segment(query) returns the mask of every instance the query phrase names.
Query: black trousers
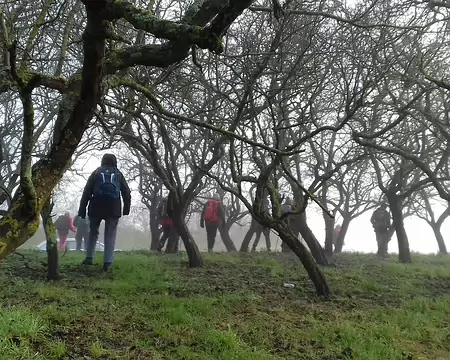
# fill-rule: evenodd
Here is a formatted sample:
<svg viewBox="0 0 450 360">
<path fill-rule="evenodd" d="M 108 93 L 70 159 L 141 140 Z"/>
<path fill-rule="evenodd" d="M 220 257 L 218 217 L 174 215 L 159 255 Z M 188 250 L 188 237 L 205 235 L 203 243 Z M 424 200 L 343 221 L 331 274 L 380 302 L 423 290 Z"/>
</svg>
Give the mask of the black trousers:
<svg viewBox="0 0 450 360">
<path fill-rule="evenodd" d="M 386 228 L 381 228 L 375 228 L 376 240 L 377 240 L 378 248 L 377 254 L 380 256 L 387 256 L 388 254 L 388 245 L 390 238 L 389 230 Z"/>
<path fill-rule="evenodd" d="M 76 250 L 78 251 L 82 250 L 82 247 L 86 252 L 87 248 L 87 244 L 89 237 L 89 230 L 87 227 L 84 229 L 80 229 L 82 228 L 77 229 L 76 236 L 75 234 L 76 246 Z"/>
<path fill-rule="evenodd" d="M 215 244 L 215 241 L 219 224 L 215 224 L 206 222 L 205 225 L 207 237 L 207 241 L 208 251 L 212 251 Z"/>
<path fill-rule="evenodd" d="M 166 242 L 167 241 L 174 238 L 176 235 L 176 233 L 173 225 L 165 225 L 163 226 L 162 227 L 162 235 L 159 241 L 157 250 L 161 252 L 164 247 Z"/>
</svg>

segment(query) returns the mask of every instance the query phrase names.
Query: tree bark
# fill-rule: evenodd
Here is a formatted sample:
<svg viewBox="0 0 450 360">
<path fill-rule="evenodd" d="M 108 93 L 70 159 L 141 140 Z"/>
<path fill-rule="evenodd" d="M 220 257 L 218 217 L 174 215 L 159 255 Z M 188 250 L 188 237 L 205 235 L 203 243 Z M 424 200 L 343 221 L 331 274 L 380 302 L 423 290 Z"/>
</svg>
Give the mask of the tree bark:
<svg viewBox="0 0 450 360">
<path fill-rule="evenodd" d="M 390 195 L 392 196 L 388 196 L 388 200 L 389 204 L 392 214 L 393 226 L 395 230 L 397 236 L 399 251 L 399 261 L 405 263 L 410 263 L 412 262 L 408 238 L 404 226 L 403 216 L 402 209 L 402 200 L 396 196 Z"/>
<path fill-rule="evenodd" d="M 230 236 L 229 232 L 233 223 L 232 221 L 230 225 L 228 222 L 222 227 L 220 225 L 218 229 L 222 240 L 228 252 L 236 252 L 237 250 Z"/>
<path fill-rule="evenodd" d="M 256 220 L 252 218 L 252 221 L 250 227 L 247 232 L 244 238 L 240 248 L 239 252 L 248 252 L 249 246 L 252 238 L 255 233 L 255 231 L 256 223 L 255 225 Z"/>
<path fill-rule="evenodd" d="M 325 211 L 323 211 L 323 215 L 325 226 L 325 254 L 329 257 L 331 257 L 333 253 L 333 246 L 334 230 L 335 220 L 328 215 Z"/>
<path fill-rule="evenodd" d="M 81 83 L 79 79 L 79 74 L 69 81 L 68 93 L 77 94 L 73 98 L 72 106 L 61 110 L 68 114 L 68 121 L 64 127 L 58 135 L 58 139 L 53 143 L 48 155 L 32 166 L 32 180 L 35 188 L 37 206 L 31 211 L 26 211 L 30 207 L 21 189 L 16 192 L 9 211 L 0 221 L 0 259 L 4 258 L 31 237 L 39 229 L 39 219 L 41 212 L 53 189 L 60 180 L 65 171 L 70 164 L 72 156 L 76 149 L 94 113 L 95 108 L 100 99 L 101 91 L 100 86 L 103 76 L 105 49 L 105 39 L 107 35 L 108 23 L 104 18 L 106 2 L 85 1 L 87 16 L 87 22 L 83 37 L 83 43 L 84 57 Z M 74 89 L 73 84 L 78 84 L 79 88 Z"/>
<path fill-rule="evenodd" d="M 301 214 L 293 216 L 292 225 L 295 232 L 300 234 L 307 244 L 316 262 L 320 265 L 330 265 L 324 251 L 314 234 L 307 224 L 306 213 L 304 212 Z"/>
<path fill-rule="evenodd" d="M 326 256 L 331 258 L 333 254 L 333 243 L 334 233 L 335 219 L 330 217 L 328 214 L 329 213 L 322 208 L 322 216 L 324 220 L 325 228 L 325 236 L 324 249 Z M 329 187 L 326 181 L 322 186 L 321 193 L 321 197 L 322 203 L 327 209 L 328 207 L 327 196 Z M 331 162 L 329 162 L 327 167 L 328 171 L 331 170 L 330 166 Z M 334 143 L 335 135 L 334 133 L 332 143 Z"/>
<path fill-rule="evenodd" d="M 273 229 L 277 231 L 280 237 L 285 244 L 297 255 L 308 274 L 315 287 L 317 295 L 322 296 L 330 296 L 330 290 L 326 280 L 320 268 L 312 256 L 306 248 L 293 233 L 286 224 L 278 222 L 274 224 Z"/>
<path fill-rule="evenodd" d="M 151 235 L 151 239 L 150 250 L 156 251 L 158 247 L 160 237 L 162 232 L 159 226 L 157 211 L 160 200 L 161 202 L 161 197 L 158 191 L 154 191 L 150 201 L 146 201 L 145 203 L 149 211 L 150 218 L 149 223 Z"/>
<path fill-rule="evenodd" d="M 150 248 L 151 251 L 156 251 L 157 249 L 161 233 L 157 219 L 151 217 L 149 222 L 150 228 L 151 239 Z M 149 216 L 152 216 L 151 212 Z"/>
<path fill-rule="evenodd" d="M 56 229 L 54 225 L 53 221 L 51 217 L 51 213 L 53 208 L 53 204 L 50 197 L 49 197 L 44 206 L 41 212 L 43 226 L 46 237 L 47 259 L 47 280 L 59 280 L 59 257 L 57 245 L 57 238 Z"/>
<path fill-rule="evenodd" d="M 111 6 L 130 8 L 127 4 L 112 3 L 105 0 L 81 0 L 86 9 L 87 18 L 85 30 L 83 34 L 83 69 L 75 73 L 67 83 L 52 82 L 54 88 L 64 92 L 63 98 L 67 101 L 60 102 L 60 110 L 65 120 L 57 134 L 50 150 L 46 156 L 32 166 L 32 179 L 36 192 L 35 207 L 30 211 L 26 211 L 30 207 L 22 189 L 18 190 L 7 213 L 0 220 L 0 260 L 24 243 L 38 230 L 41 211 L 52 191 L 70 165 L 72 156 L 92 118 L 102 95 L 101 84 L 105 74 L 113 74 L 122 69 L 137 65 L 166 67 L 187 57 L 192 44 L 171 41 L 155 45 L 144 45 L 109 51 L 105 59 L 105 45 L 110 29 L 108 20 L 111 16 Z M 222 0 L 208 2 L 205 6 L 195 6 L 183 19 L 188 23 L 199 26 L 199 31 L 204 32 L 204 28 L 209 22 L 208 38 L 212 49 L 222 51 L 222 46 L 220 40 L 231 24 L 253 1 L 234 1 L 224 6 Z M 151 17 L 144 19 L 141 13 L 132 9 L 131 13 L 137 15 L 132 19 L 128 19 L 136 26 L 141 25 L 148 31 L 148 27 L 157 26 Z M 174 29 L 180 25 L 166 23 L 166 38 L 174 38 Z M 126 12 L 123 16 L 130 17 L 130 13 Z M 198 39 L 202 44 L 206 39 Z M 181 229 L 184 219 L 179 225 Z M 159 26 L 158 31 L 163 31 Z"/>
<path fill-rule="evenodd" d="M 351 221 L 352 220 L 350 216 L 345 216 L 347 217 L 343 217 L 343 219 L 341 227 L 336 243 L 334 250 L 334 253 L 341 253 L 344 245 L 344 241 L 347 233 L 348 231 L 349 225 Z"/>
<path fill-rule="evenodd" d="M 168 239 L 166 248 L 165 252 L 168 253 L 174 253 L 178 252 L 179 248 L 179 242 L 180 236 L 177 234 L 174 235 Z"/>
<path fill-rule="evenodd" d="M 177 233 L 181 238 L 187 253 L 189 261 L 189 267 L 193 268 L 196 267 L 203 267 L 203 260 L 200 252 L 185 222 L 185 217 L 186 213 L 187 205 L 181 206 L 183 205 L 174 203 L 175 196 L 169 196 L 170 211 L 169 216 L 171 217 L 174 226 Z"/>
<path fill-rule="evenodd" d="M 154 198 L 151 202 L 150 204 L 146 204 L 149 211 L 149 224 L 151 237 L 150 250 L 152 251 L 156 251 L 158 247 L 160 237 L 162 232 L 159 226 L 159 224 L 157 214 L 157 209 L 156 211 L 159 201 L 159 199 Z"/>
<path fill-rule="evenodd" d="M 438 244 L 439 252 L 439 253 L 443 254 L 447 254 L 447 250 L 445 242 L 441 231 L 441 227 L 440 224 L 434 223 L 429 223 L 433 231 Z"/>
</svg>

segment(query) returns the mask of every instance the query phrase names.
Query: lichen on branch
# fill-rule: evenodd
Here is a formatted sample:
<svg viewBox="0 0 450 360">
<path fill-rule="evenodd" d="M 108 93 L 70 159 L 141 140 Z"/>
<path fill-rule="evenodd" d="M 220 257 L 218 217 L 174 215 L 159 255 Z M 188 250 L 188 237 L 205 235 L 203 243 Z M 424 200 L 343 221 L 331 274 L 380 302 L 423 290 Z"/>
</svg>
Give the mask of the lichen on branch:
<svg viewBox="0 0 450 360">
<path fill-rule="evenodd" d="M 136 8 L 134 5 L 126 1 L 118 0 L 109 0 L 110 8 L 110 20 L 123 18 L 137 29 L 150 33 L 159 38 L 180 42 L 184 42 L 197 45 L 201 48 L 210 50 L 217 53 L 223 52 L 223 45 L 220 38 L 211 31 L 210 27 L 203 27 L 161 19 L 154 15 L 150 11 Z"/>
</svg>

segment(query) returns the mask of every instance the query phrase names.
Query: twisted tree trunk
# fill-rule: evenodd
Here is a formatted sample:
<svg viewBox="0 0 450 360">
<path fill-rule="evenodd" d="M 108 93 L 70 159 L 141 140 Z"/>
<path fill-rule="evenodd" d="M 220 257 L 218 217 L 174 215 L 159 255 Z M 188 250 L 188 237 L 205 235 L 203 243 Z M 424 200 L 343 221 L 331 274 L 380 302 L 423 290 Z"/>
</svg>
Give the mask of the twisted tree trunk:
<svg viewBox="0 0 450 360">
<path fill-rule="evenodd" d="M 168 214 L 172 220 L 175 229 L 177 234 L 182 240 L 189 259 L 189 267 L 203 267 L 203 259 L 199 250 L 187 226 L 185 221 L 187 209 L 189 204 L 185 203 L 180 203 L 176 194 L 170 192 L 168 198 Z"/>
<path fill-rule="evenodd" d="M 343 219 L 338 237 L 337 236 L 336 243 L 334 249 L 334 253 L 341 253 L 344 245 L 344 241 L 347 233 L 348 231 L 349 225 L 351 221 L 351 217 L 349 216 L 345 216 L 347 217 L 343 217 Z"/>
<path fill-rule="evenodd" d="M 388 195 L 388 200 L 390 208 L 392 213 L 393 227 L 395 230 L 397 237 L 399 252 L 399 258 L 400 262 L 406 263 L 410 263 L 412 262 L 410 250 L 409 243 L 406 231 L 404 226 L 404 222 L 402 208 L 402 200 L 398 196 L 392 195 Z"/>
<path fill-rule="evenodd" d="M 307 244 L 310 250 L 312 255 L 316 261 L 320 265 L 330 265 L 324 251 L 314 234 L 307 224 L 306 213 L 305 212 L 293 216 L 292 225 L 294 232 L 300 234 Z"/>
<path fill-rule="evenodd" d="M 31 237 L 39 229 L 39 217 L 54 188 L 71 162 L 71 158 L 77 147 L 93 115 L 101 94 L 100 86 L 103 76 L 103 61 L 105 54 L 105 40 L 107 35 L 108 23 L 104 17 L 107 4 L 105 1 L 85 1 L 87 20 L 86 26 L 83 36 L 84 58 L 81 82 L 79 73 L 73 77 L 65 89 L 67 97 L 71 99 L 70 106 L 64 105 L 59 108 L 67 119 L 67 123 L 62 127 L 47 156 L 40 160 L 29 170 L 24 171 L 26 178 L 21 179 L 21 183 L 25 183 L 29 187 L 33 187 L 33 199 L 30 198 L 30 192 L 23 186 L 16 192 L 9 211 L 0 221 L 0 241 L 1 245 L 0 260 L 13 251 Z M 65 87 L 58 84 L 60 90 Z"/>
<path fill-rule="evenodd" d="M 258 226 L 257 222 L 253 217 L 251 223 L 251 224 L 244 238 L 239 251 L 242 252 L 248 252 L 249 246 L 252 238 L 256 231 L 256 227 Z"/>
<path fill-rule="evenodd" d="M 8 89 L 19 84 L 21 100 L 31 106 L 31 92 L 36 87 L 45 86 L 63 93 L 60 109 L 58 125 L 52 146 L 47 155 L 31 167 L 31 144 L 33 132 L 33 123 L 28 121 L 32 116 L 32 106 L 24 107 L 24 135 L 22 139 L 24 160 L 21 164 L 20 188 L 16 193 L 8 211 L 0 220 L 0 259 L 4 258 L 31 237 L 38 229 L 41 212 L 51 193 L 70 164 L 72 156 L 93 116 L 102 94 L 100 86 L 105 74 L 113 75 L 119 71 L 136 65 L 165 67 L 182 60 L 187 57 L 193 43 L 218 52 L 223 50 L 221 39 L 233 21 L 253 2 L 249 0 L 231 2 L 225 5 L 219 0 L 208 0 L 199 7 L 197 1 L 184 16 L 183 24 L 157 19 L 127 2 L 100 0 L 82 0 L 86 10 L 87 18 L 83 39 L 83 67 L 67 81 L 58 77 L 26 72 L 26 77 L 15 72 L 16 79 L 7 78 L 0 87 Z M 105 43 L 111 32 L 109 20 L 123 18 L 136 28 L 145 30 L 161 38 L 171 40 L 162 44 L 131 46 L 124 49 L 106 51 Z M 183 228 L 183 221 L 178 220 L 178 227 Z M 189 24 L 199 26 L 189 28 Z M 207 30 L 206 24 L 211 24 Z"/>
<path fill-rule="evenodd" d="M 233 223 L 226 222 L 224 226 L 219 226 L 219 228 L 218 229 L 222 240 L 228 252 L 236 252 L 237 250 L 231 238 L 229 233 L 232 225 Z"/>
<path fill-rule="evenodd" d="M 434 233 L 437 243 L 438 243 L 439 253 L 443 254 L 447 254 L 447 250 L 444 238 L 443 237 L 441 230 L 441 224 L 437 223 L 432 223 L 428 224 L 430 225 Z"/>
<path fill-rule="evenodd" d="M 330 296 L 330 290 L 327 282 L 320 268 L 312 256 L 303 244 L 299 240 L 290 229 L 286 223 L 280 222 L 274 222 L 273 227 L 278 233 L 283 242 L 288 245 L 291 250 L 297 255 L 308 274 L 315 287 L 317 295 L 322 296 Z"/>
<path fill-rule="evenodd" d="M 45 232 L 46 238 L 47 260 L 47 280 L 59 280 L 59 257 L 57 243 L 57 236 L 56 229 L 53 222 L 51 215 L 53 208 L 53 203 L 49 197 L 44 206 L 41 212 L 43 227 Z"/>
</svg>

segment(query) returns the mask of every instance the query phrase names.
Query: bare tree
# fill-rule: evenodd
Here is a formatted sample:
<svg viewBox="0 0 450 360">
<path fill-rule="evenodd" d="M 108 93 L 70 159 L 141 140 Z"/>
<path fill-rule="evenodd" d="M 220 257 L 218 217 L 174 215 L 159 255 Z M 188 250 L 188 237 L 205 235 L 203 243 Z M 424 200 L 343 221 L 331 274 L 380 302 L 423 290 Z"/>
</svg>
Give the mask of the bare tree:
<svg viewBox="0 0 450 360">
<path fill-rule="evenodd" d="M 10 209 L 0 221 L 0 240 L 4 244 L 0 258 L 5 256 L 27 240 L 37 230 L 41 211 L 56 184 L 70 164 L 70 160 L 91 120 L 96 108 L 108 86 L 107 77 L 135 65 L 154 66 L 167 66 L 185 58 L 193 44 L 218 52 L 224 51 L 221 39 L 231 24 L 252 2 L 248 1 L 232 1 L 224 6 L 221 1 L 208 0 L 203 3 L 194 3 L 181 22 L 161 19 L 144 10 L 137 9 L 130 3 L 105 0 L 97 1 L 83 0 L 86 18 L 82 12 L 72 15 L 74 4 L 70 1 L 59 3 L 49 2 L 35 12 L 35 8 L 23 6 L 18 13 L 15 4 L 6 10 L 7 23 L 14 29 L 1 26 L 2 63 L 8 65 L 0 86 L 2 92 L 18 90 L 23 108 L 23 135 L 21 139 L 20 179 L 19 188 L 14 197 Z M 58 126 L 50 149 L 44 157 L 32 165 L 33 144 L 32 140 L 35 128 L 33 91 L 39 88 L 46 88 L 63 94 L 59 107 Z M 48 62 L 32 60 L 49 41 L 44 41 L 45 27 L 63 24 L 67 20 L 63 37 L 54 42 L 52 49 L 65 62 L 69 57 L 70 38 L 79 42 L 83 26 L 82 45 L 83 62 L 75 72 L 58 71 L 58 60 L 49 67 Z M 109 24 L 114 20 L 126 21 L 134 27 L 169 41 L 162 44 L 113 47 L 108 48 L 107 41 L 114 41 L 115 35 Z M 25 23 L 30 24 L 33 30 L 28 38 L 24 37 L 18 26 Z M 25 43 L 15 40 L 15 33 L 20 34 Z M 14 11 L 22 17 L 20 22 L 11 15 Z M 58 15 L 59 11 L 65 15 L 63 20 Z M 46 19 L 53 17 L 52 22 L 46 23 Z M 41 64 L 41 69 L 37 69 L 36 63 Z M 73 21 L 78 16 L 79 21 Z M 81 46 L 74 45 L 74 49 Z"/>
<path fill-rule="evenodd" d="M 436 201 L 439 198 L 435 191 L 429 191 L 432 189 L 420 189 L 415 196 L 413 200 L 408 205 L 412 212 L 427 223 L 432 229 L 438 245 L 439 252 L 443 254 L 447 254 L 447 249 L 441 229 L 442 225 L 450 215 L 450 204 Z M 434 209 L 437 205 L 435 204 L 444 205 L 444 210 L 437 216 Z"/>
<path fill-rule="evenodd" d="M 337 175 L 331 179 L 331 188 L 330 195 L 327 200 L 335 209 L 340 215 L 342 219 L 341 227 L 336 240 L 334 251 L 336 253 L 342 252 L 346 235 L 350 224 L 356 218 L 375 207 L 380 197 L 376 181 L 371 175 L 371 167 L 370 159 L 364 159 L 339 170 Z"/>
</svg>

